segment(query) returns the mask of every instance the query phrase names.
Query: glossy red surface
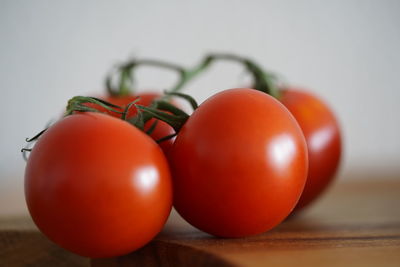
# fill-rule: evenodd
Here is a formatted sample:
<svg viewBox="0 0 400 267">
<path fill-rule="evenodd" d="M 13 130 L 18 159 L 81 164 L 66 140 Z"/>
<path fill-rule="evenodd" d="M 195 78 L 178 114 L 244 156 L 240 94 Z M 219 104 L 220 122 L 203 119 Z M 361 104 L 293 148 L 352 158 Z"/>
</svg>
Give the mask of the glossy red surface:
<svg viewBox="0 0 400 267">
<path fill-rule="evenodd" d="M 128 104 L 135 100 L 139 97 L 140 98 L 137 104 L 145 106 L 149 106 L 152 102 L 154 100 L 160 97 L 161 95 L 157 93 L 141 93 L 143 94 L 124 96 L 121 97 L 117 96 L 110 96 L 101 98 L 106 101 L 125 108 Z M 163 121 L 157 120 L 157 124 L 154 130 L 150 135 L 154 140 L 158 140 L 166 136 L 174 134 L 175 132 L 173 128 Z M 174 138 L 172 138 L 159 143 L 159 145 L 163 150 L 166 154 L 174 142 Z M 99 110 L 108 114 L 115 117 L 121 117 L 121 115 L 94 104 L 86 104 L 89 106 L 94 107 Z M 131 107 L 128 114 L 127 118 L 130 118 L 136 115 L 137 111 L 135 107 Z M 148 130 L 152 125 L 156 119 L 150 119 L 145 125 L 145 130 Z"/>
<path fill-rule="evenodd" d="M 26 201 L 31 215 L 38 228 L 51 240 L 62 247 L 80 255 L 93 258 L 123 255 L 141 247 L 151 240 L 162 228 L 169 215 L 172 203 L 172 188 L 169 167 L 162 151 L 152 139 L 126 122 L 104 114 L 89 112 L 68 116 L 52 126 L 39 138 L 29 157 L 25 173 L 25 191 Z"/>
<path fill-rule="evenodd" d="M 292 88 L 282 91 L 281 102 L 286 106 L 296 119 L 303 131 L 308 146 L 309 172 L 305 188 L 300 200 L 296 208 L 298 210 L 308 205 L 322 193 L 333 179 L 340 163 L 341 151 L 341 138 L 339 125 L 333 113 L 330 109 L 322 100 L 307 92 Z"/>
<path fill-rule="evenodd" d="M 219 93 L 209 98 L 194 112 L 180 131 L 170 152 L 170 160 L 174 183 L 174 205 L 181 216 L 194 226 L 208 233 L 223 237 L 241 237 L 261 233 L 272 228 L 282 221 L 294 208 L 302 192 L 306 179 L 308 166 L 306 144 L 300 128 L 294 118 L 282 104 L 267 94 L 251 89 L 231 89 Z"/>
</svg>

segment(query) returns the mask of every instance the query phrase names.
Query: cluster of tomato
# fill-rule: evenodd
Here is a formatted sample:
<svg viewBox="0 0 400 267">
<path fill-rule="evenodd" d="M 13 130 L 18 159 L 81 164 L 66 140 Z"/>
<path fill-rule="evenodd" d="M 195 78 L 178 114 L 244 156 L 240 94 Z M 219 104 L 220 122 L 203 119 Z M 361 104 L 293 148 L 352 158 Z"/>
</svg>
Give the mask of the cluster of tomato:
<svg viewBox="0 0 400 267">
<path fill-rule="evenodd" d="M 244 88 L 225 90 L 213 95 L 199 106 L 189 96 L 178 93 L 163 95 L 152 93 L 136 95 L 128 93 L 130 75 L 139 61 L 121 66 L 119 91 L 102 98 L 76 97 L 68 101 L 67 115 L 51 126 L 39 136 L 28 158 L 25 177 L 25 189 L 27 205 L 34 222 L 47 237 L 65 249 L 92 258 L 123 255 L 143 246 L 160 232 L 170 213 L 172 204 L 186 221 L 201 230 L 219 237 L 241 237 L 262 233 L 276 226 L 292 212 L 301 209 L 315 199 L 326 187 L 334 175 L 340 159 L 341 142 L 338 124 L 330 109 L 319 99 L 309 93 L 292 88 L 279 86 L 272 76 L 250 60 L 232 55 L 211 55 L 190 71 L 178 67 L 151 61 L 140 61 L 143 65 L 157 65 L 175 68 L 180 72 L 182 78 L 174 90 L 180 89 L 186 82 L 201 72 L 217 59 L 235 60 L 243 64 L 254 77 L 254 89 Z M 194 110 L 190 116 L 179 108 L 170 99 L 171 95 L 177 95 L 189 100 Z"/>
</svg>

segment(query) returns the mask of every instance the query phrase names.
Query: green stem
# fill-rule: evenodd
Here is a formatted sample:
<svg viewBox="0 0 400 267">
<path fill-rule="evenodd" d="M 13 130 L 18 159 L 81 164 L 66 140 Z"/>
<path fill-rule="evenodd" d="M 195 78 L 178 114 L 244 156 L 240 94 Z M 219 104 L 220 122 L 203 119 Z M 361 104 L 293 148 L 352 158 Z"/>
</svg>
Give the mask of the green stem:
<svg viewBox="0 0 400 267">
<path fill-rule="evenodd" d="M 102 107 L 109 111 L 114 112 L 121 115 L 121 119 L 127 121 L 133 125 L 141 130 L 145 129 L 144 128 L 144 124 L 150 117 L 145 118 L 142 112 L 139 109 L 137 113 L 134 117 L 128 119 L 127 116 L 131 107 L 136 105 L 140 98 L 138 98 L 131 102 L 124 108 L 94 97 L 75 96 L 71 99 L 68 102 L 65 115 L 66 116 L 73 114 L 75 111 L 86 112 L 102 112 L 95 108 L 89 107 L 84 103 L 93 103 Z"/>
<path fill-rule="evenodd" d="M 158 124 L 158 120 L 154 120 L 154 122 L 153 122 L 148 130 L 146 130 L 146 134 L 149 135 L 151 135 L 154 131 Z"/>
<path fill-rule="evenodd" d="M 177 136 L 177 133 L 173 133 L 175 134 L 168 135 L 157 140 L 155 141 L 159 144 L 176 136 Z"/>
<path fill-rule="evenodd" d="M 118 88 L 114 88 L 112 85 L 112 72 L 106 79 L 106 85 L 108 92 L 112 95 L 122 96 L 132 94 L 134 93 L 134 79 L 133 75 L 136 68 L 140 66 L 150 66 L 173 70 L 179 73 L 180 77 L 174 86 L 167 90 L 169 92 L 177 92 L 179 91 L 192 80 L 209 68 L 212 62 L 223 60 L 237 62 L 245 66 L 246 70 L 252 75 L 253 81 L 253 88 L 271 95 L 274 97 L 279 99 L 280 95 L 280 91 L 277 85 L 275 75 L 266 71 L 258 64 L 248 58 L 228 53 L 211 53 L 205 57 L 198 65 L 190 69 L 186 69 L 179 65 L 163 61 L 149 59 L 137 60 L 136 59 L 129 61 L 117 68 L 117 74 L 119 74 L 119 79 Z"/>
<path fill-rule="evenodd" d="M 135 105 L 139 111 L 142 110 L 147 120 L 151 118 L 155 118 L 160 120 L 172 126 L 177 134 L 186 122 L 190 116 L 185 112 L 164 99 L 154 101 L 152 105 L 148 107 L 139 105 Z M 166 93 L 166 97 L 173 96 L 177 96 L 182 98 L 189 102 L 194 110 L 197 110 L 198 105 L 194 98 L 188 95 L 182 93 L 172 92 Z M 164 138 L 168 139 L 173 137 L 174 135 Z"/>
<path fill-rule="evenodd" d="M 135 90 L 134 85 L 135 80 L 133 76 L 135 69 L 140 66 L 146 66 L 157 67 L 174 71 L 179 72 L 180 78 L 178 81 L 169 91 L 177 91 L 192 78 L 190 77 L 197 74 L 195 73 L 192 74 L 179 65 L 167 62 L 150 59 L 145 59 L 139 60 L 133 59 L 118 67 L 115 72 L 119 77 L 118 88 L 114 88 L 112 84 L 112 78 L 115 73 L 111 72 L 106 78 L 106 87 L 110 95 L 119 96 L 123 96 L 131 94 L 134 94 Z"/>
<path fill-rule="evenodd" d="M 41 131 L 33 137 L 31 138 L 26 138 L 25 141 L 29 143 L 30 142 L 37 140 L 47 129 L 49 127 L 47 127 Z"/>
<path fill-rule="evenodd" d="M 177 92 L 165 92 L 165 95 L 166 97 L 175 96 L 182 98 L 188 102 L 191 106 L 193 110 L 196 110 L 198 108 L 198 104 L 197 102 L 192 96 L 185 94 Z"/>
<path fill-rule="evenodd" d="M 191 69 L 188 70 L 182 69 L 181 74 L 181 78 L 177 83 L 172 89 L 168 90 L 168 92 L 176 92 L 180 91 L 183 87 L 185 85 L 196 77 L 204 71 L 210 64 L 212 60 L 213 59 L 206 57 L 208 58 L 206 58 L 200 62 L 200 64 Z"/>
<path fill-rule="evenodd" d="M 93 97 L 75 96 L 69 100 L 66 109 L 65 116 L 73 114 L 75 111 L 86 112 L 99 112 L 99 110 L 83 105 L 86 103 L 92 103 L 100 106 L 110 111 L 120 114 L 124 114 L 124 112 L 121 112 L 122 108 L 121 107 L 105 101 L 97 98 Z"/>
<path fill-rule="evenodd" d="M 214 62 L 222 60 L 237 62 L 245 66 L 246 70 L 252 75 L 253 81 L 253 88 L 271 95 L 276 98 L 280 98 L 280 91 L 277 85 L 276 79 L 274 74 L 264 71 L 262 67 L 253 61 L 248 58 L 239 56 L 234 54 L 222 53 L 213 53 L 204 57 L 204 58 L 198 65 L 193 68 L 188 70 L 184 70 L 181 74 L 181 78 L 178 83 L 170 92 L 176 92 L 182 89 L 186 84 L 199 75 L 208 69 Z"/>
<path fill-rule="evenodd" d="M 174 128 L 175 132 L 178 133 L 189 117 L 189 115 L 178 115 L 170 114 L 164 111 L 159 110 L 156 108 L 143 106 L 141 105 L 136 105 L 137 108 L 149 114 L 153 117 L 165 122 Z"/>
<path fill-rule="evenodd" d="M 119 89 L 118 96 L 126 96 L 132 93 L 130 91 L 131 85 L 129 85 L 134 83 L 133 79 L 130 74 L 130 70 L 128 68 L 124 68 L 122 69 L 121 70 L 121 75 L 119 83 Z"/>
<path fill-rule="evenodd" d="M 267 93 L 276 98 L 279 98 L 280 94 L 279 89 L 274 82 L 271 74 L 263 70 L 263 68 L 252 60 L 248 58 L 232 54 L 224 53 L 218 54 L 220 53 L 209 54 L 209 55 L 205 57 L 204 62 L 208 62 L 207 67 L 209 63 L 218 60 L 226 60 L 231 61 L 238 62 L 244 65 L 247 70 L 253 77 L 253 85 L 254 89 Z"/>
</svg>

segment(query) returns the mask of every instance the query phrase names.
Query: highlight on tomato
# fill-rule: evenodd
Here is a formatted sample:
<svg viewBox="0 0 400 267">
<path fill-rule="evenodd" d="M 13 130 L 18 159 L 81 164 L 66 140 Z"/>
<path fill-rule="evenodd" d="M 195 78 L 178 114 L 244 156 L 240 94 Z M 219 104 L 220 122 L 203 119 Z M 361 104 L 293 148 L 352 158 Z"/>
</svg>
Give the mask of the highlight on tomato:
<svg viewBox="0 0 400 267">
<path fill-rule="evenodd" d="M 141 131 L 125 121 L 100 113 L 85 112 L 67 116 L 48 128 L 38 139 L 29 156 L 25 172 L 25 193 L 28 209 L 36 225 L 48 238 L 60 246 L 79 255 L 94 258 L 119 256 L 133 251 L 145 245 L 161 230 L 169 215 L 172 204 L 172 187 L 170 173 L 166 158 L 157 144 L 149 137 Z"/>
<path fill-rule="evenodd" d="M 296 212 L 314 202 L 315 199 L 322 194 L 333 180 L 340 164 L 342 142 L 339 124 L 334 114 L 327 104 L 318 97 L 305 91 L 294 88 L 290 86 L 284 85 L 276 75 L 266 71 L 253 61 L 247 58 L 232 54 L 217 53 L 208 55 L 195 67 L 196 73 L 200 73 L 210 67 L 211 63 L 221 60 L 230 61 L 242 64 L 252 76 L 253 80 L 252 88 L 270 95 L 280 101 L 293 115 L 301 127 L 307 143 L 308 148 L 309 166 L 309 173 L 303 194 L 296 208 Z"/>
<path fill-rule="evenodd" d="M 307 143 L 309 164 L 308 175 L 307 181 L 302 195 L 296 207 L 296 212 L 311 203 L 325 191 L 334 178 L 339 166 L 341 154 L 341 136 L 340 129 L 336 117 L 328 106 L 321 99 L 306 91 L 292 87 L 283 89 L 281 95 L 280 100 L 289 110 L 294 116 L 302 130 Z"/>
<path fill-rule="evenodd" d="M 262 233 L 276 226 L 290 214 L 299 199 L 306 181 L 308 164 L 306 144 L 302 132 L 295 119 L 283 105 L 267 94 L 251 89 L 233 89 L 223 91 L 211 97 L 199 106 L 177 129 L 178 134 L 168 157 L 173 177 L 174 206 L 180 215 L 188 222 L 199 229 L 213 235 L 221 237 L 241 237 Z M 145 112 L 150 109 L 141 107 Z M 171 116 L 166 116 L 168 120 L 172 120 Z"/>
<path fill-rule="evenodd" d="M 132 60 L 116 69 L 120 81 L 114 86 L 109 75 L 106 82 L 108 94 L 99 98 L 76 96 L 68 102 L 66 117 L 31 139 L 38 141 L 30 152 L 25 174 L 25 195 L 29 211 L 38 228 L 51 240 L 62 247 L 80 255 L 94 258 L 120 256 L 144 246 L 161 230 L 170 212 L 172 203 L 183 218 L 198 229 L 218 237 L 242 237 L 262 233 L 275 227 L 293 211 L 299 210 L 313 202 L 328 186 L 339 166 L 341 151 L 340 127 L 331 109 L 318 97 L 297 88 L 279 85 L 276 78 L 249 59 L 229 54 L 211 54 L 192 69 L 185 69 L 177 65 L 153 60 Z M 212 96 L 199 106 L 190 96 L 177 92 L 188 82 L 210 66 L 215 60 L 231 60 L 243 64 L 253 77 L 253 87 L 225 90 Z M 155 92 L 136 94 L 133 84 L 133 70 L 140 65 L 157 66 L 177 71 L 181 77 L 165 96 Z M 171 96 L 179 96 L 189 101 L 195 111 L 190 116 L 169 100 Z"/>
</svg>

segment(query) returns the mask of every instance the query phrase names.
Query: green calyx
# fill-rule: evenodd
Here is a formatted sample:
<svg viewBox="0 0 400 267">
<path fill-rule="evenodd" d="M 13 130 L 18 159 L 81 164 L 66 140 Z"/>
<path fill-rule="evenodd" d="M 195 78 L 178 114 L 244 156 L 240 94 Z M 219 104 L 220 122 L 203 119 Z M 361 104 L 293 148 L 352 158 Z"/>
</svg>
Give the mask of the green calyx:
<svg viewBox="0 0 400 267">
<path fill-rule="evenodd" d="M 186 94 L 175 92 L 166 92 L 164 99 L 154 101 L 152 105 L 148 107 L 140 105 L 136 105 L 137 108 L 142 111 L 146 115 L 151 118 L 155 118 L 164 122 L 170 125 L 174 129 L 177 134 L 190 116 L 187 113 L 165 100 L 166 99 L 172 96 L 176 96 L 188 101 L 194 111 L 198 108 L 198 105 L 194 98 Z M 168 139 L 173 137 L 175 135 L 173 135 L 164 138 Z"/>
<path fill-rule="evenodd" d="M 84 104 L 93 103 L 109 111 L 120 115 L 120 119 L 124 120 L 150 135 L 154 130 L 157 125 L 158 121 L 154 122 L 147 131 L 144 130 L 146 122 L 153 118 L 163 121 L 170 125 L 178 133 L 181 128 L 189 117 L 187 113 L 173 105 L 168 100 L 169 98 L 174 96 L 182 98 L 190 103 L 193 109 L 197 109 L 198 105 L 196 101 L 191 96 L 177 92 L 165 92 L 165 95 L 160 99 L 156 100 L 149 106 L 138 105 L 139 98 L 138 98 L 131 102 L 124 108 L 94 97 L 75 96 L 68 101 L 65 116 L 73 114 L 76 112 L 103 112 L 93 107 L 88 106 Z M 137 111 L 134 117 L 128 117 L 129 111 L 134 106 Z M 162 141 L 171 138 L 177 134 L 174 135 L 163 137 Z"/>
<path fill-rule="evenodd" d="M 123 109 L 121 107 L 105 101 L 101 99 L 93 97 L 77 96 L 75 96 L 69 100 L 66 109 L 65 116 L 71 115 L 75 112 L 101 112 L 97 109 L 86 105 L 84 104 L 90 103 L 95 104 L 104 108 L 108 110 L 119 114 L 123 114 L 123 112 L 119 111 Z"/>
<path fill-rule="evenodd" d="M 186 114 L 184 115 L 180 115 L 170 114 L 164 111 L 160 110 L 156 108 L 143 106 L 141 105 L 137 105 L 138 109 L 139 109 L 146 113 L 150 115 L 150 116 L 165 122 L 175 129 L 175 131 L 178 132 L 189 117 L 190 116 Z M 169 102 L 162 101 L 158 103 L 160 104 L 167 105 L 168 103 Z"/>
<path fill-rule="evenodd" d="M 169 89 L 161 99 L 155 101 L 148 107 L 142 106 L 137 104 L 138 99 L 130 103 L 125 107 L 121 107 L 97 98 L 92 97 L 76 96 L 69 100 L 66 110 L 65 116 L 71 115 L 75 112 L 102 112 L 93 107 L 84 104 L 92 103 L 119 115 L 121 119 L 126 121 L 138 128 L 144 131 L 144 126 L 146 122 L 153 118 L 163 121 L 169 124 L 178 133 L 189 117 L 188 114 L 171 104 L 168 99 L 174 96 L 180 97 L 188 101 L 194 110 L 198 107 L 196 101 L 191 97 L 180 92 L 188 83 L 208 69 L 213 63 L 220 60 L 237 62 L 243 65 L 248 72 L 252 75 L 253 81 L 252 88 L 269 94 L 276 98 L 280 98 L 279 81 L 276 75 L 266 71 L 258 64 L 248 58 L 233 54 L 223 53 L 213 53 L 205 56 L 198 64 L 191 68 L 185 68 L 176 64 L 163 61 L 148 59 L 133 59 L 115 68 L 106 78 L 105 84 L 110 95 L 115 96 L 124 96 L 133 94 L 135 90 L 135 81 L 134 74 L 136 69 L 140 66 L 151 66 L 171 70 L 178 73 L 179 77 L 177 82 Z M 37 140 L 46 130 L 47 128 L 31 138 L 25 139 L 28 143 Z M 156 120 L 146 132 L 147 134 L 151 134 L 157 126 L 158 121 Z M 133 105 L 137 111 L 135 116 L 128 118 L 128 114 Z M 30 151 L 30 147 L 26 147 L 21 150 L 24 154 Z M 164 137 L 160 141 L 166 140 L 173 137 L 174 135 Z"/>
<path fill-rule="evenodd" d="M 65 116 L 71 115 L 76 112 L 96 112 L 103 113 L 103 112 L 93 107 L 90 107 L 84 104 L 92 103 L 97 105 L 109 111 L 120 115 L 120 119 L 128 122 L 143 131 L 145 122 L 152 118 L 149 116 L 145 116 L 138 108 L 136 115 L 130 118 L 128 116 L 130 110 L 134 105 L 136 108 L 136 104 L 140 99 L 139 97 L 133 101 L 128 104 L 125 108 L 119 106 L 97 98 L 93 97 L 75 96 L 69 100 L 66 110 Z"/>
</svg>

